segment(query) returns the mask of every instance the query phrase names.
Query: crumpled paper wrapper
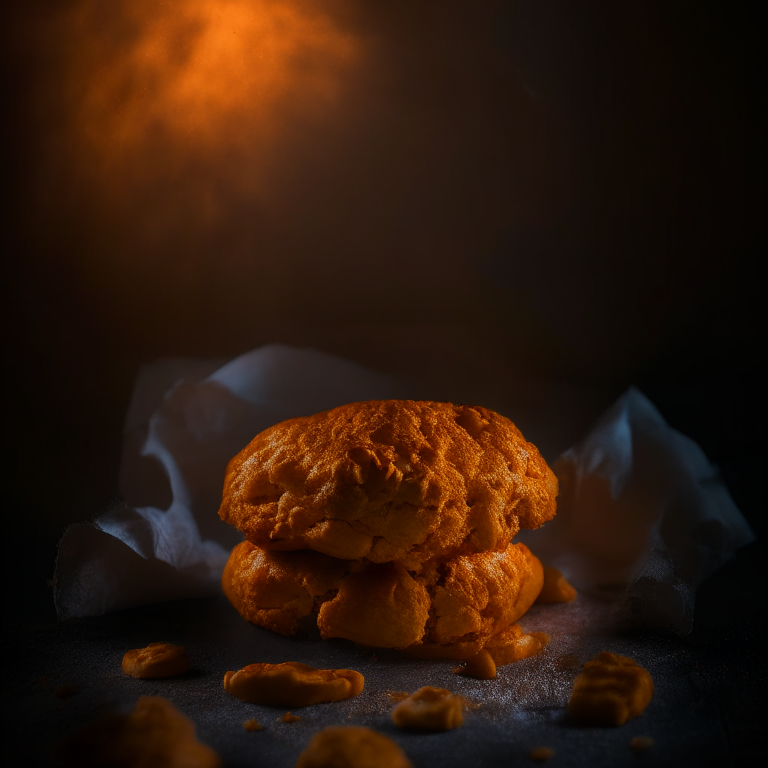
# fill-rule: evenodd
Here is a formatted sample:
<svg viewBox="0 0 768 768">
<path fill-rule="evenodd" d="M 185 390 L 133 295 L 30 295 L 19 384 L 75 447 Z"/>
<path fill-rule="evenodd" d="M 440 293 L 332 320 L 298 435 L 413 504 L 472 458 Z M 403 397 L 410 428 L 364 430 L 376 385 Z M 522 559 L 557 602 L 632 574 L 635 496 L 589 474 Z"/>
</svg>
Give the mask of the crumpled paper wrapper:
<svg viewBox="0 0 768 768">
<path fill-rule="evenodd" d="M 127 419 L 121 470 L 122 501 L 92 522 L 71 526 L 62 538 L 56 567 L 55 598 L 59 618 L 99 615 L 112 610 L 167 600 L 204 596 L 218 592 L 221 572 L 231 549 L 243 536 L 217 518 L 226 462 L 263 429 L 285 419 L 319 412 L 348 402 L 408 396 L 400 384 L 347 361 L 318 352 L 270 344 L 229 362 L 176 360 L 145 366 L 138 377 Z M 561 484 L 557 518 L 538 530 L 518 534 L 544 562 L 560 568 L 581 591 L 611 606 L 615 620 L 626 626 L 670 629 L 682 636 L 691 630 L 696 586 L 754 536 L 715 470 L 695 443 L 669 427 L 651 403 L 638 390 L 630 389 L 606 412 L 583 442 L 563 454 L 553 465 Z"/>
<path fill-rule="evenodd" d="M 754 539 L 753 532 L 732 499 L 717 470 L 694 441 L 670 427 L 650 401 L 638 389 L 630 388 L 605 412 L 582 442 L 566 451 L 552 466 L 560 482 L 557 517 L 538 530 L 521 532 L 517 538 L 526 542 L 545 564 L 560 568 L 578 590 L 612 603 L 614 624 L 624 627 L 670 630 L 683 637 L 692 630 L 696 587 L 735 554 L 736 550 Z"/>
<path fill-rule="evenodd" d="M 59 619 L 99 615 L 114 610 L 162 601 L 211 595 L 220 590 L 220 576 L 231 549 L 243 536 L 218 518 L 226 463 L 264 429 L 288 418 L 312 414 L 354 401 L 404 397 L 400 384 L 348 361 L 312 350 L 269 344 L 230 361 L 168 360 L 145 366 L 138 377 L 127 416 L 120 476 L 122 500 L 92 522 L 70 526 L 60 542 L 55 577 L 55 602 Z"/>
</svg>

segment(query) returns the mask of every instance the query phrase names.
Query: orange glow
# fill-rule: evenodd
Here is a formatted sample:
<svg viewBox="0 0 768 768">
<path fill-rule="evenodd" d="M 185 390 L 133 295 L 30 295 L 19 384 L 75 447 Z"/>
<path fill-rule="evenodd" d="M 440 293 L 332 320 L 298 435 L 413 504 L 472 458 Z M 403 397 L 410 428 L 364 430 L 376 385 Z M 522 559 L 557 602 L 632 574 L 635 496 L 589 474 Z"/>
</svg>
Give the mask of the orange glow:
<svg viewBox="0 0 768 768">
<path fill-rule="evenodd" d="M 306 4 L 276 0 L 191 0 L 181 3 L 149 1 L 120 4 L 120 11 L 105 23 L 92 3 L 78 5 L 75 23 L 84 48 L 72 52 L 75 78 L 74 131 L 96 155 L 103 171 L 118 171 L 159 138 L 177 149 L 205 152 L 222 145 L 239 153 L 246 151 L 252 161 L 282 134 L 285 121 L 300 114 L 332 111 L 342 95 L 342 79 L 359 57 L 359 42 L 336 28 L 330 18 Z M 174 162 L 165 155 L 157 161 L 166 167 Z"/>
</svg>

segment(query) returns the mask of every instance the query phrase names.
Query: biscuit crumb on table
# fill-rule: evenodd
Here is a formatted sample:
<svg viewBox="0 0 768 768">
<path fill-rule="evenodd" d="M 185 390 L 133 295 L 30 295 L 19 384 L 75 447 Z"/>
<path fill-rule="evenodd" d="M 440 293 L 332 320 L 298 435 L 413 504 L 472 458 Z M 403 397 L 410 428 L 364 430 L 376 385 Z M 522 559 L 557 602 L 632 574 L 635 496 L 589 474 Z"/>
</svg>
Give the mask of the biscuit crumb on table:
<svg viewBox="0 0 768 768">
<path fill-rule="evenodd" d="M 281 716 L 280 721 L 284 723 L 291 723 L 298 722 L 302 719 L 298 716 L 294 715 L 288 711 Z"/>
<path fill-rule="evenodd" d="M 250 732 L 264 730 L 264 726 L 259 723 L 256 719 L 249 719 L 243 723 L 243 728 Z"/>
<path fill-rule="evenodd" d="M 56 755 L 62 768 L 82 768 L 86 766 L 150 766 L 158 768 L 221 768 L 221 760 L 215 751 L 197 740 L 195 724 L 163 697 L 140 697 L 132 713 L 124 714 L 113 714 L 101 717 L 74 734 L 58 745 Z"/>
<path fill-rule="evenodd" d="M 652 737 L 644 736 L 636 736 L 630 741 L 630 746 L 636 753 L 641 754 L 645 753 L 655 745 L 655 741 Z"/>
<path fill-rule="evenodd" d="M 484 649 L 474 656 L 467 660 L 464 665 L 454 669 L 453 672 L 460 675 L 483 680 L 491 680 L 497 678 L 497 671 L 495 662 L 489 651 Z"/>
<path fill-rule="evenodd" d="M 575 679 L 573 690 L 568 706 L 568 713 L 573 720 L 589 724 L 612 726 L 622 725 L 628 720 L 641 714 L 651 700 L 653 693 L 653 681 L 648 671 L 638 665 L 632 659 L 603 651 L 592 660 L 586 663 L 583 670 Z"/>
<path fill-rule="evenodd" d="M 170 677 L 180 675 L 189 670 L 190 665 L 184 647 L 167 643 L 157 642 L 149 644 L 146 648 L 130 650 L 125 653 L 122 662 L 122 670 L 129 676 L 142 679 L 154 679 Z"/>
<path fill-rule="evenodd" d="M 526 634 L 518 624 L 512 624 L 491 637 L 485 644 L 485 648 L 492 658 L 497 667 L 522 660 L 543 653 L 550 640 L 549 635 L 542 632 L 533 632 Z"/>
<path fill-rule="evenodd" d="M 536 600 L 537 603 L 552 604 L 572 601 L 577 597 L 577 592 L 558 569 L 548 566 L 544 566 L 543 571 L 543 584 L 542 589 Z"/>
<path fill-rule="evenodd" d="M 363 726 L 330 726 L 315 734 L 308 745 L 298 758 L 295 768 L 329 768 L 329 766 L 363 766 L 367 768 L 413 768 L 412 764 L 394 741 L 386 736 Z"/>
<path fill-rule="evenodd" d="M 392 719 L 396 726 L 403 728 L 446 731 L 462 725 L 464 700 L 460 697 L 445 689 L 430 686 L 426 686 L 400 701 L 392 712 Z"/>
<path fill-rule="evenodd" d="M 384 693 L 392 702 L 397 703 L 407 698 L 408 698 L 409 694 L 404 691 L 388 691 Z"/>
<path fill-rule="evenodd" d="M 346 669 L 322 670 L 297 662 L 286 662 L 279 664 L 258 663 L 249 665 L 235 672 L 229 671 L 224 676 L 224 687 L 227 692 L 242 700 L 263 705 L 300 707 L 320 703 L 344 700 L 358 695 L 364 687 L 364 676 L 355 671 Z"/>
<path fill-rule="evenodd" d="M 529 754 L 530 759 L 536 762 L 543 762 L 552 758 L 555 754 L 553 749 L 548 747 L 538 747 L 532 749 Z"/>
</svg>

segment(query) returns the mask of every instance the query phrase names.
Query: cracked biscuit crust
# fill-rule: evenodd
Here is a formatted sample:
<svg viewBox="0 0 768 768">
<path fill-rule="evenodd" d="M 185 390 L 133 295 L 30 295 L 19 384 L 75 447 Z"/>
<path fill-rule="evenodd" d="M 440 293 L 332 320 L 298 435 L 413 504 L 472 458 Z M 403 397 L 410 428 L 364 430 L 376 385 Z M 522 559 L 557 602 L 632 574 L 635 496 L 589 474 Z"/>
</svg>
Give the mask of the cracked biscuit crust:
<svg viewBox="0 0 768 768">
<path fill-rule="evenodd" d="M 269 552 L 246 541 L 234 547 L 221 582 L 226 595 L 246 621 L 286 634 L 293 634 L 300 620 L 315 613 L 322 638 L 345 638 L 365 646 L 403 648 L 416 655 L 437 658 L 467 659 L 479 652 L 488 640 L 523 615 L 536 598 L 543 584 L 543 568 L 538 560 L 524 544 L 510 544 L 504 552 L 479 553 L 427 564 L 420 574 L 411 574 L 399 563 L 373 564 L 362 561 L 342 561 L 313 552 Z"/>
<path fill-rule="evenodd" d="M 557 480 L 536 449 L 507 418 L 483 408 L 427 401 L 389 400 L 353 403 L 311 416 L 285 421 L 262 432 L 228 464 L 219 517 L 241 530 L 249 541 L 271 551 L 312 550 L 343 560 L 365 558 L 374 563 L 400 562 L 410 571 L 419 571 L 428 560 L 503 549 L 520 528 L 536 528 L 555 515 Z"/>
<path fill-rule="evenodd" d="M 521 617 L 535 601 L 543 585 L 543 568 L 540 562 L 524 544 L 510 544 L 504 552 L 489 552 L 463 556 L 441 564 L 431 574 L 423 574 L 431 597 L 431 610 L 425 634 L 420 644 L 408 650 L 415 655 L 426 657 L 469 659 L 483 649 L 489 640 Z"/>
<path fill-rule="evenodd" d="M 299 620 L 315 612 L 324 598 L 337 593 L 339 581 L 355 564 L 328 557 L 316 552 L 299 552 L 291 553 L 266 551 L 246 541 L 233 548 L 222 576 L 222 588 L 227 598 L 246 620 L 284 635 L 295 634 Z"/>
</svg>

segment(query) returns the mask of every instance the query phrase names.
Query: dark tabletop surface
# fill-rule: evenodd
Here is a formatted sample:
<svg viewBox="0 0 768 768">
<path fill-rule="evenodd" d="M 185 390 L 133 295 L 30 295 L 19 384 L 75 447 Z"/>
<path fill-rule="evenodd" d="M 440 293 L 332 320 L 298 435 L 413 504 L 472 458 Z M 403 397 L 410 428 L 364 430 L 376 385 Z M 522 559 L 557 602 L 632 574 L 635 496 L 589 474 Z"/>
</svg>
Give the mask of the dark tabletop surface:
<svg viewBox="0 0 768 768">
<path fill-rule="evenodd" d="M 589 626 L 595 605 L 581 595 L 574 604 L 535 606 L 523 623 L 528 629 L 543 628 L 552 630 L 552 642 L 543 655 L 500 668 L 496 681 L 479 681 L 452 674 L 453 662 L 404 660 L 396 652 L 363 650 L 345 641 L 326 642 L 310 636 L 290 640 L 244 622 L 222 596 L 147 606 L 96 617 L 54 622 L 9 624 L 6 632 L 8 664 L 3 718 L 10 734 L 29 749 L 24 765 L 55 765 L 54 745 L 104 712 L 129 711 L 141 695 L 164 696 L 196 723 L 199 738 L 219 752 L 225 766 L 292 766 L 314 732 L 330 724 L 367 725 L 395 739 L 417 768 L 436 766 L 503 766 L 532 764 L 528 756 L 532 747 L 549 746 L 556 752 L 549 766 L 697 765 L 738 766 L 756 762 L 765 732 L 763 696 L 766 684 L 762 630 L 766 604 L 759 592 L 766 550 L 756 541 L 702 585 L 698 593 L 694 631 L 687 637 L 615 633 Z M 302 720 L 289 724 L 278 721 L 285 710 L 246 703 L 228 695 L 221 684 L 224 673 L 258 661 L 274 663 L 289 660 L 301 661 L 322 668 L 356 668 L 366 676 L 365 690 L 354 699 L 295 710 Z M 567 720 L 564 709 L 578 668 L 560 661 L 567 654 L 575 654 L 582 663 L 603 649 L 630 656 L 650 671 L 656 685 L 653 700 L 641 716 L 617 728 L 577 727 Z M 424 685 L 447 687 L 472 703 L 463 726 L 448 733 L 407 732 L 396 728 L 389 717 L 392 703 L 387 692 L 415 690 Z M 180 678 L 162 680 L 137 680 L 123 674 L 120 664 L 124 651 L 161 640 L 185 645 L 193 668 Z M 640 757 L 629 747 L 634 736 L 651 736 L 656 744 Z M 255 717 L 266 729 L 248 733 L 241 723 Z"/>
</svg>

